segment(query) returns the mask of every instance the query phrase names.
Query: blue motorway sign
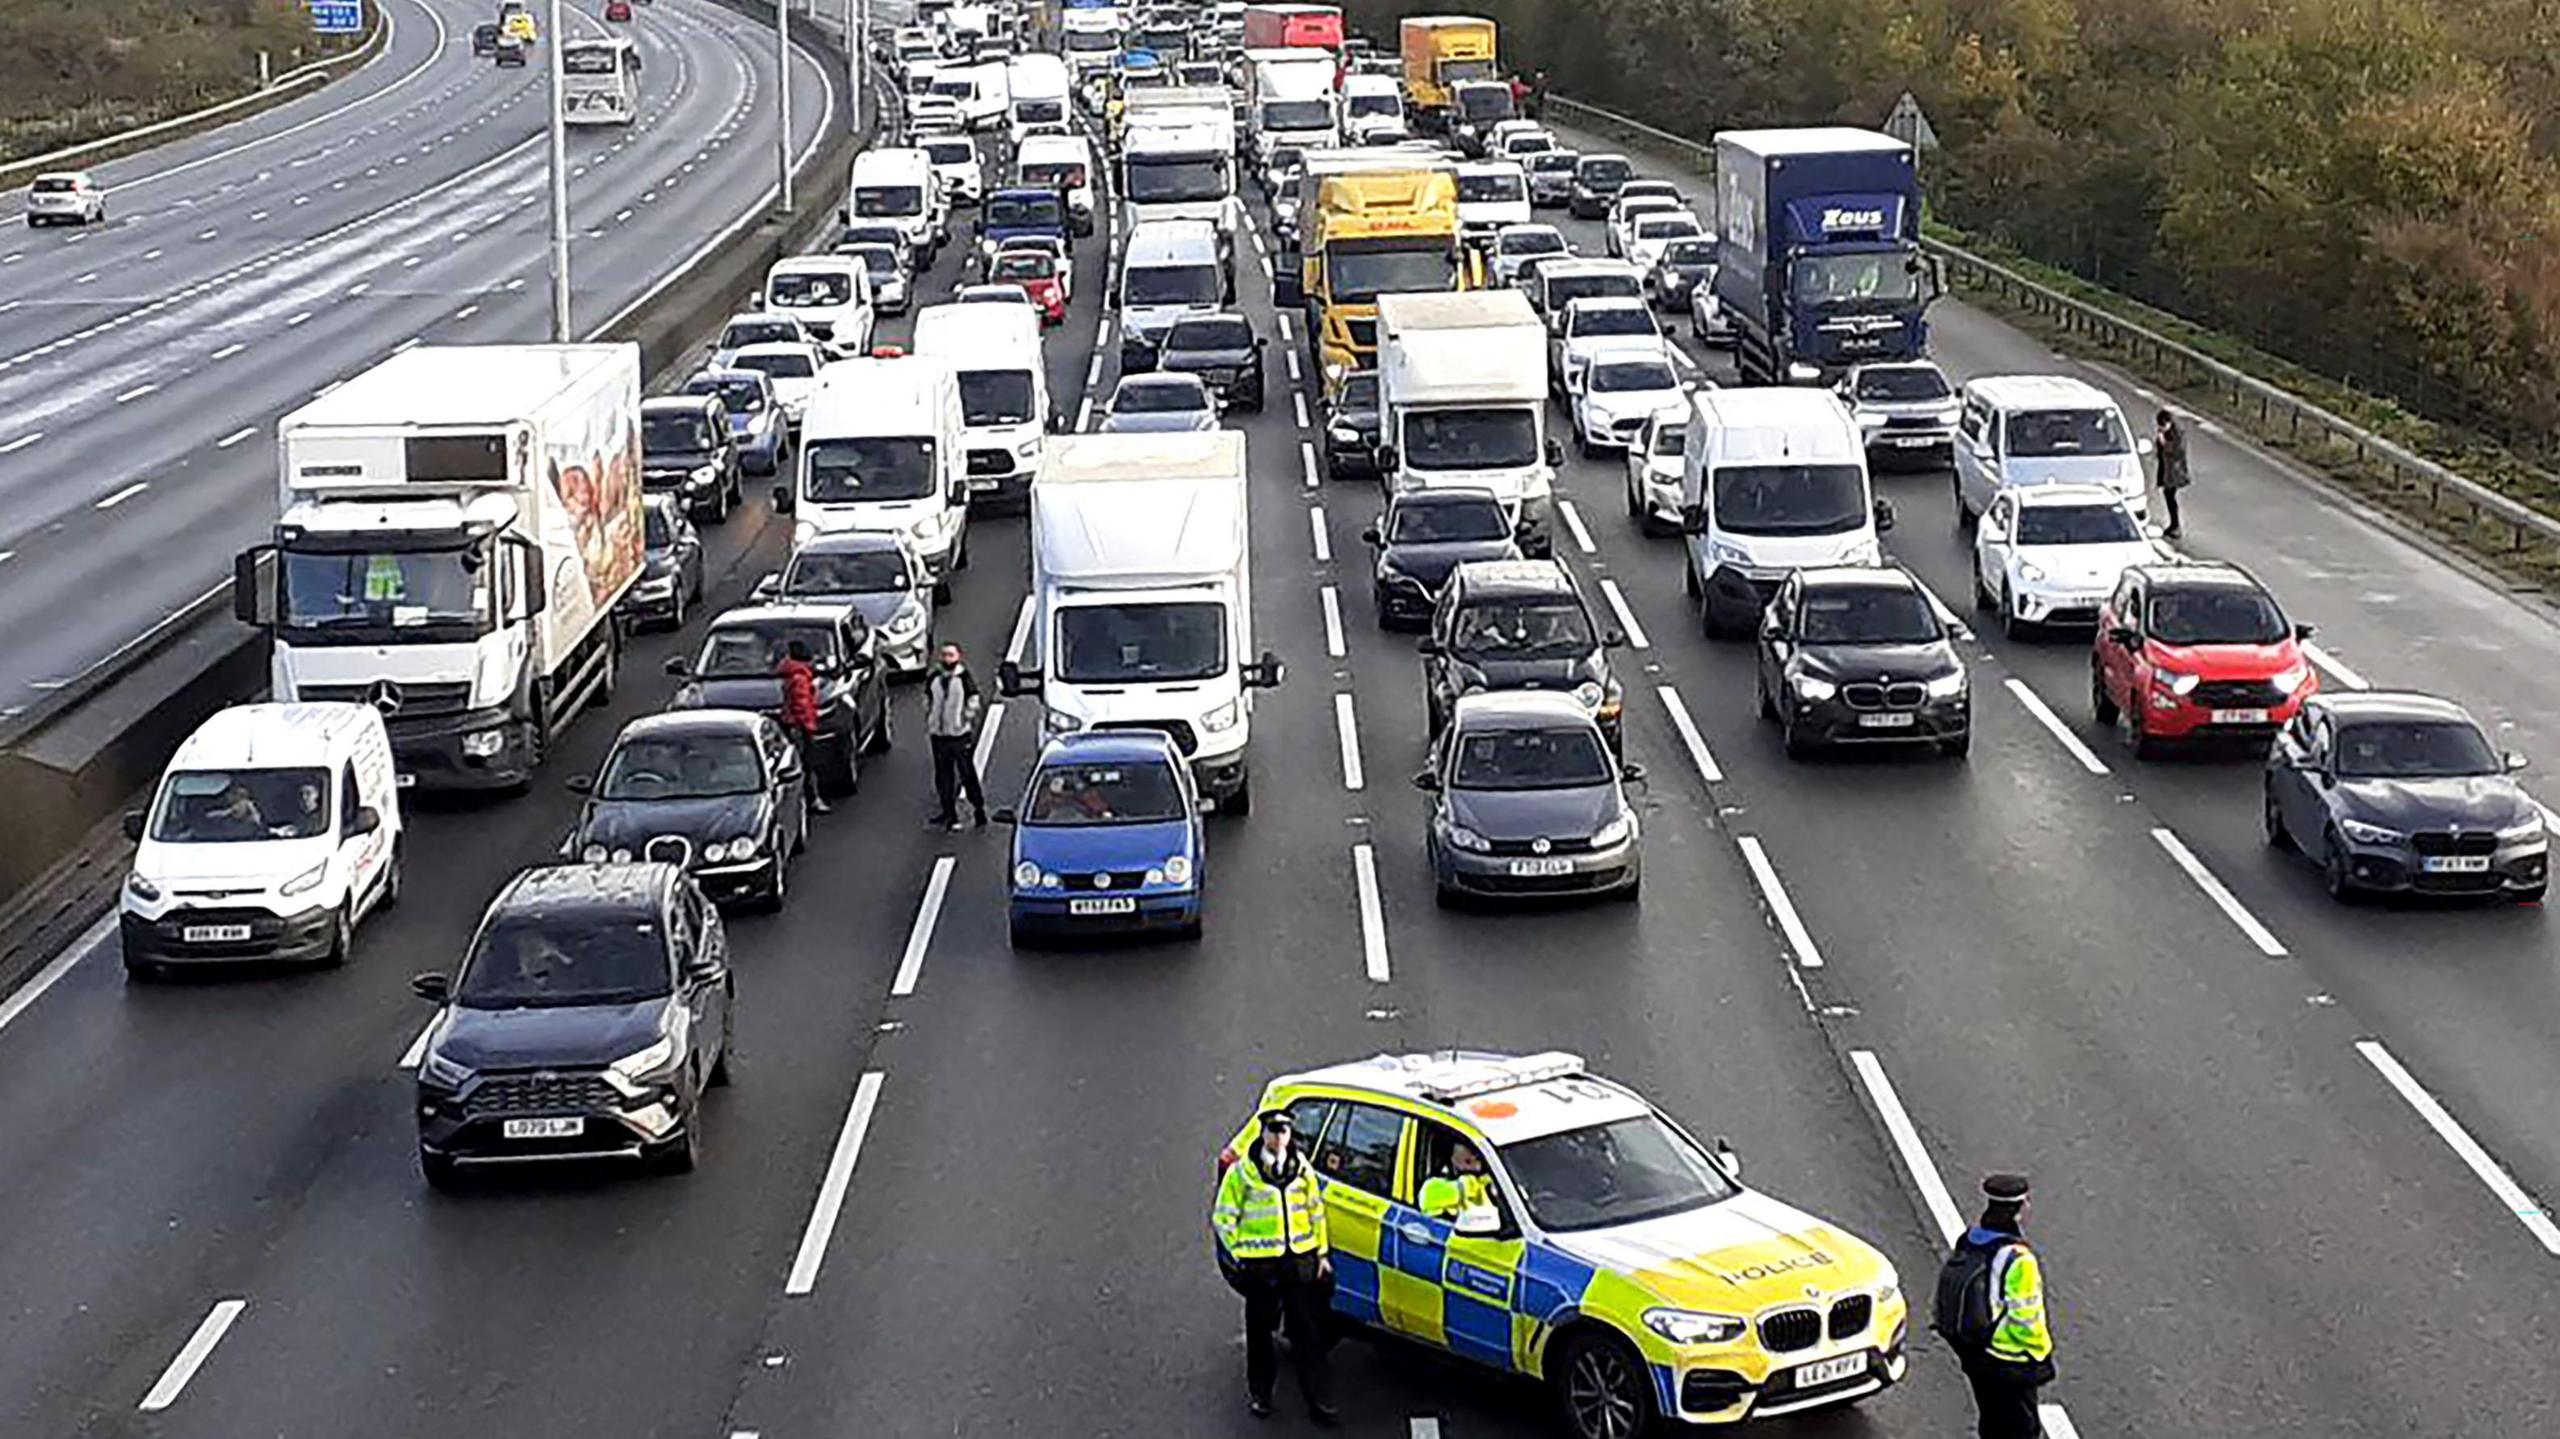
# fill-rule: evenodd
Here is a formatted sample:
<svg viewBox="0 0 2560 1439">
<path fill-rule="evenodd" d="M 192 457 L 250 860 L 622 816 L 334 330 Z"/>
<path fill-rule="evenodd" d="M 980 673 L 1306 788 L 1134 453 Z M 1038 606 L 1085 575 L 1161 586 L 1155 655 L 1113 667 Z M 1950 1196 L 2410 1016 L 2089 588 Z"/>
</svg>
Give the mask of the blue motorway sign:
<svg viewBox="0 0 2560 1439">
<path fill-rule="evenodd" d="M 322 34 L 359 34 L 364 29 L 363 0 L 307 0 L 315 32 Z"/>
</svg>

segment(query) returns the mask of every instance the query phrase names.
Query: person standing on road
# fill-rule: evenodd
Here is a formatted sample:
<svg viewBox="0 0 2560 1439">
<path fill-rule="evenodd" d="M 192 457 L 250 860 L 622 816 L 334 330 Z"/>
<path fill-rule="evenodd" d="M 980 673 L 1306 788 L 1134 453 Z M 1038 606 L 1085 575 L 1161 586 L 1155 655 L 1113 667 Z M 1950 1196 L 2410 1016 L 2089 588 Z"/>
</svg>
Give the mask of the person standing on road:
<svg viewBox="0 0 2560 1439">
<path fill-rule="evenodd" d="M 2185 432 L 2170 409 L 2163 408 L 2158 412 L 2155 430 L 2155 443 L 2158 485 L 2164 497 L 2167 519 L 2163 532 L 2164 538 L 2175 539 L 2181 537 L 2180 493 L 2191 481 Z"/>
<path fill-rule="evenodd" d="M 1955 1349 L 1975 1397 L 1980 1439 L 2040 1439 L 2044 1435 L 2037 1400 L 2038 1390 L 2056 1376 L 2039 1259 L 2021 1234 L 2029 1193 L 2029 1179 L 2019 1174 L 1993 1173 L 1981 1182 L 1987 1201 L 1979 1222 L 1955 1243 L 1938 1276 L 1931 1327 Z"/>
<path fill-rule="evenodd" d="M 939 666 L 926 682 L 927 731 L 934 764 L 936 793 L 940 809 L 928 823 L 947 826 L 956 833 L 963 828 L 958 806 L 963 794 L 974 809 L 976 827 L 983 829 L 988 822 L 988 809 L 976 765 L 975 752 L 983 711 L 983 700 L 958 644 L 945 642 L 939 650 Z"/>
<path fill-rule="evenodd" d="M 1212 1229 L 1245 1299 L 1248 1410 L 1257 1417 L 1270 1416 L 1277 1374 L 1274 1334 L 1285 1318 L 1296 1379 L 1312 1420 L 1329 1428 L 1340 1420 L 1331 1402 L 1326 1324 L 1332 1279 L 1325 1206 L 1313 1172 L 1293 1148 L 1293 1121 L 1284 1109 L 1261 1113 L 1257 1140 L 1221 1176 L 1211 1216 Z"/>
<path fill-rule="evenodd" d="M 832 809 L 821 792 L 812 760 L 820 722 L 815 669 L 808 646 L 802 639 L 791 639 L 776 671 L 782 690 L 781 721 L 799 756 L 809 807 L 813 813 L 826 814 Z"/>
</svg>

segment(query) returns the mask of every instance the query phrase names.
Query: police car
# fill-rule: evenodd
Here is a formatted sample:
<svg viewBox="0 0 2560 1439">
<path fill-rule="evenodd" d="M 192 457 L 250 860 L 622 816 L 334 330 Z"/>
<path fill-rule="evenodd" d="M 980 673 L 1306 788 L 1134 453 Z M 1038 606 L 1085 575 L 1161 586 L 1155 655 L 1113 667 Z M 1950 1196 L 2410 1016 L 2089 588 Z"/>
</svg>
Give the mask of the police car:
<svg viewBox="0 0 2560 1439">
<path fill-rule="evenodd" d="M 1711 1150 L 1631 1090 L 1590 1074 L 1574 1054 L 1511 1055 L 1458 1051 L 1371 1058 L 1272 1080 L 1255 1109 L 1286 1108 L 1325 1193 L 1334 1277 L 1333 1307 L 1340 1317 L 1552 1385 L 1576 1439 L 1630 1439 L 1659 1418 L 1707 1425 L 1770 1417 L 1866 1398 L 1903 1378 L 1909 1309 L 1892 1263 L 1860 1238 L 1737 1183 L 1738 1161 L 1720 1142 Z M 1459 1171 L 1461 1145 L 1483 1162 L 1493 1201 L 1437 1218 L 1422 1209 L 1424 1184 Z M 1244 1153 L 1254 1130 L 1248 1120 L 1219 1158 L 1222 1168 Z"/>
</svg>

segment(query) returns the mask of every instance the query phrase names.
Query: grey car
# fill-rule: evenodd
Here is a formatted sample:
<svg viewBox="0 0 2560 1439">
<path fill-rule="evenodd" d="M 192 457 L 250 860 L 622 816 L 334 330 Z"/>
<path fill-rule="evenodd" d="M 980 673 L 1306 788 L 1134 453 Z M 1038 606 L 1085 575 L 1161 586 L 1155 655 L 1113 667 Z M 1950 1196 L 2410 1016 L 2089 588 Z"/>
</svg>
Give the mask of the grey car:
<svg viewBox="0 0 2560 1439">
<path fill-rule="evenodd" d="M 1534 209 L 1543 209 L 1566 205 L 1571 199 L 1576 169 L 1581 158 L 1579 151 L 1561 149 L 1538 152 L 1526 158 L 1530 199 Z"/>
<path fill-rule="evenodd" d="M 860 615 L 877 641 L 881 657 L 894 677 L 920 678 L 928 671 L 933 588 L 929 571 L 903 534 L 893 531 L 854 531 L 819 536 L 798 547 L 783 570 L 766 576 L 752 590 L 755 603 L 844 605 Z"/>
<path fill-rule="evenodd" d="M 1431 766 L 1414 778 L 1429 800 L 1427 844 L 1438 904 L 1449 908 L 1471 899 L 1608 895 L 1633 901 L 1641 884 L 1640 821 L 1625 797 L 1624 784 L 1642 781 L 1642 767 L 1617 761 L 1588 711 L 1569 694 L 1509 692 L 1465 696 L 1431 750 Z"/>
<path fill-rule="evenodd" d="M 2544 813 L 2511 776 L 2524 766 L 2523 756 L 2497 751 L 2471 715 L 2451 702 L 2422 694 L 2366 691 L 2317 695 L 2305 701 L 2271 746 L 2264 781 L 2264 831 L 2271 847 L 2303 853 L 2321 867 L 2330 895 L 2342 900 L 2373 892 L 2491 896 L 2538 904 L 2547 894 L 2549 841 Z"/>
<path fill-rule="evenodd" d="M 1122 377 L 1112 394 L 1101 430 L 1106 433 L 1206 432 L 1218 429 L 1217 404 L 1199 375 L 1142 373 Z"/>
</svg>

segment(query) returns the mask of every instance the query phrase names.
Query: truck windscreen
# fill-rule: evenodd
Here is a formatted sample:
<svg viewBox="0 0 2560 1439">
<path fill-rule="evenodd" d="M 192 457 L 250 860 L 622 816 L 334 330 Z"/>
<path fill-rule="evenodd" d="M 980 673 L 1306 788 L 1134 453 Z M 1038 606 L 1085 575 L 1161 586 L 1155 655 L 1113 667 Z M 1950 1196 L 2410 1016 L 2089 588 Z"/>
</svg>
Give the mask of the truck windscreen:
<svg viewBox="0 0 2560 1439">
<path fill-rule="evenodd" d="M 1336 303 L 1368 303 L 1382 294 L 1440 292 L 1454 289 L 1457 275 L 1456 261 L 1446 248 L 1370 250 L 1338 245 L 1327 248 L 1325 261 L 1330 300 Z"/>
<path fill-rule="evenodd" d="M 1323 129 L 1332 123 L 1333 115 L 1330 101 L 1319 99 L 1309 99 L 1265 101 L 1261 107 L 1261 127 L 1267 131 L 1299 131 Z"/>
<path fill-rule="evenodd" d="M 1791 287 L 1795 299 L 1805 303 L 1910 302 L 1919 298 L 1919 278 L 1900 253 L 1880 252 L 1860 254 L 1798 257 L 1791 264 Z"/>
<path fill-rule="evenodd" d="M 1040 124 L 1063 123 L 1066 117 L 1064 103 L 1056 99 L 1018 100 L 1014 107 L 1014 119 L 1023 124 Z"/>
<path fill-rule="evenodd" d="M 1865 474 L 1855 465 L 1761 465 L 1717 469 L 1713 476 L 1714 519 L 1717 529 L 1740 534 L 1779 535 L 1832 534 L 1854 529 L 1868 522 Z"/>
<path fill-rule="evenodd" d="M 853 200 L 853 214 L 860 218 L 886 219 L 913 216 L 924 212 L 924 192 L 921 186 L 880 186 L 855 189 Z"/>
<path fill-rule="evenodd" d="M 1406 467 L 1419 471 L 1451 471 L 1525 468 L 1537 464 L 1540 458 L 1536 413 L 1527 408 L 1422 410 L 1405 416 L 1403 424 L 1403 457 Z"/>
<path fill-rule="evenodd" d="M 1155 683 L 1207 680 L 1224 672 L 1227 657 L 1223 606 L 1213 602 L 1083 604 L 1058 611 L 1059 650 L 1055 674 L 1063 681 L 1085 684 Z"/>
<path fill-rule="evenodd" d="M 1026 370 L 961 371 L 958 376 L 964 423 L 972 427 L 1026 424 L 1034 417 L 1035 390 L 1031 373 Z"/>
<path fill-rule="evenodd" d="M 1444 85 L 1452 85 L 1466 81 L 1489 80 L 1496 78 L 1494 61 L 1490 58 L 1467 59 L 1453 58 L 1440 60 L 1437 68 L 1439 81 Z"/>
<path fill-rule="evenodd" d="M 934 494 L 936 472 L 934 440 L 910 437 L 861 437 L 811 440 L 807 445 L 804 498 L 813 505 L 923 499 Z"/>
<path fill-rule="evenodd" d="M 1125 273 L 1123 291 L 1125 304 L 1130 307 L 1149 307 L 1183 305 L 1214 305 L 1220 302 L 1223 289 L 1220 272 L 1214 264 L 1132 267 Z"/>
<path fill-rule="evenodd" d="M 1169 156 L 1130 156 L 1125 165 L 1126 198 L 1133 203 L 1178 203 L 1224 199 L 1234 191 L 1225 159 L 1217 157 L 1190 155 Z"/>
<path fill-rule="evenodd" d="M 471 552 L 458 548 L 371 553 L 284 551 L 278 555 L 280 599 L 279 627 L 287 632 L 379 632 L 459 625 L 478 630 L 490 607 L 490 588 L 484 567 L 471 561 Z"/>
</svg>

